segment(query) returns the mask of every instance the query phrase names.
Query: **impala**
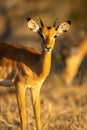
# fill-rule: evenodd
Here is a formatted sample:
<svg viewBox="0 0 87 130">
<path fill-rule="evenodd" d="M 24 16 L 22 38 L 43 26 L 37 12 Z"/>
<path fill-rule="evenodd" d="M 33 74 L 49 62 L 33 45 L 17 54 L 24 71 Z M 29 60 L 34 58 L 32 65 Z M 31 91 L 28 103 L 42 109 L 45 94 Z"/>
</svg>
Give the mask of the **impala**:
<svg viewBox="0 0 87 130">
<path fill-rule="evenodd" d="M 87 53 L 87 35 L 86 37 L 80 44 L 80 45 L 75 48 L 73 48 L 75 49 L 71 51 L 74 51 L 70 53 L 73 53 L 68 57 L 67 57 L 65 61 L 66 65 L 66 67 L 64 69 L 63 73 L 63 77 L 64 81 L 68 84 L 71 84 L 78 71 L 80 65 L 83 60 L 83 59 Z"/>
<path fill-rule="evenodd" d="M 33 32 L 37 32 L 41 37 L 43 42 L 42 41 L 41 47 L 42 45 L 42 51 L 41 53 L 37 50 L 33 48 L 27 48 L 20 46 L 9 44 L 4 43 L 0 43 L 0 85 L 9 86 L 13 86 L 13 84 L 16 88 L 16 92 L 18 105 L 20 118 L 21 122 L 21 130 L 26 130 L 26 113 L 25 98 L 25 94 L 26 88 L 30 88 L 31 96 L 32 103 L 35 117 L 36 121 L 36 126 L 37 130 L 41 130 L 40 115 L 40 91 L 42 84 L 48 75 L 50 71 L 51 61 L 51 53 L 54 46 L 56 36 L 60 35 L 69 30 L 70 24 L 72 22 L 68 21 L 62 23 L 58 26 L 56 28 L 56 22 L 54 23 L 52 27 L 47 27 L 43 24 L 42 20 L 40 20 L 41 28 L 33 19 L 29 18 L 28 17 L 27 21 L 29 29 L 33 31 Z"/>
</svg>

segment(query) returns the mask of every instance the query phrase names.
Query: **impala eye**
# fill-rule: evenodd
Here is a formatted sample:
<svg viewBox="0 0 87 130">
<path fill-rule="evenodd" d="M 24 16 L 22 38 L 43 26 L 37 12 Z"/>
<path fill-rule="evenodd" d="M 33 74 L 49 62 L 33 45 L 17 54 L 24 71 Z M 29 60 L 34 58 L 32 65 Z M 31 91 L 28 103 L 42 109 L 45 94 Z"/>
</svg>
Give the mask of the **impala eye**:
<svg viewBox="0 0 87 130">
<path fill-rule="evenodd" d="M 39 34 L 41 38 L 45 39 L 45 36 L 42 34 L 41 27 L 38 32 L 38 34 Z"/>
<path fill-rule="evenodd" d="M 40 33 L 41 38 L 44 38 L 43 34 Z"/>
<path fill-rule="evenodd" d="M 44 39 L 45 39 L 45 36 L 41 33 L 39 33 L 40 37 Z"/>
<path fill-rule="evenodd" d="M 58 36 L 56 34 L 52 36 L 55 38 Z"/>
</svg>

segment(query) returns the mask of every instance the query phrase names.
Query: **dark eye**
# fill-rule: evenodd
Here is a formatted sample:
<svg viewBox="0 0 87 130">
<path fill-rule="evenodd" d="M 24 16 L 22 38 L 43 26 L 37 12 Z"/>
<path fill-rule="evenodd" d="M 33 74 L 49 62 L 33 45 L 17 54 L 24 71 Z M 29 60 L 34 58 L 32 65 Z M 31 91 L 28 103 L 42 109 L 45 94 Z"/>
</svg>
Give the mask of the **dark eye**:
<svg viewBox="0 0 87 130">
<path fill-rule="evenodd" d="M 45 39 L 45 36 L 40 32 L 39 34 L 42 39 Z"/>
<path fill-rule="evenodd" d="M 56 34 L 52 37 L 56 38 L 58 36 Z"/>
<path fill-rule="evenodd" d="M 40 37 L 44 39 L 44 35 L 42 34 L 41 27 L 38 32 L 38 33 L 40 36 Z"/>
<path fill-rule="evenodd" d="M 43 34 L 40 33 L 41 38 L 44 38 Z"/>
</svg>

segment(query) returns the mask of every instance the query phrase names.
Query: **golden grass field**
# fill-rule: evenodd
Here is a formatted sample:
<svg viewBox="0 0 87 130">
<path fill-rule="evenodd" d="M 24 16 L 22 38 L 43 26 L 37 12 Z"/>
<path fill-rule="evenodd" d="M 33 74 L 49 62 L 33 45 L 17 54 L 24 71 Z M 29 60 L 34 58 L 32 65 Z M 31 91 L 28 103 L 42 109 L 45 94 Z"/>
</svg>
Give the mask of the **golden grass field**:
<svg viewBox="0 0 87 130">
<path fill-rule="evenodd" d="M 57 75 L 53 74 L 53 75 L 49 77 L 43 85 L 42 87 L 41 94 L 41 111 L 42 129 L 45 130 L 87 130 L 87 83 L 85 83 L 81 85 L 75 85 L 73 84 L 69 86 L 64 85 L 60 78 Z M 12 88 L 1 87 L 0 90 L 0 130 L 20 130 L 20 121 L 19 116 L 17 103 L 16 99 L 15 90 L 16 89 Z M 27 90 L 26 95 L 27 116 L 27 129 L 31 130 L 35 130 L 35 122 L 32 107 L 31 103 L 29 90 Z"/>
</svg>

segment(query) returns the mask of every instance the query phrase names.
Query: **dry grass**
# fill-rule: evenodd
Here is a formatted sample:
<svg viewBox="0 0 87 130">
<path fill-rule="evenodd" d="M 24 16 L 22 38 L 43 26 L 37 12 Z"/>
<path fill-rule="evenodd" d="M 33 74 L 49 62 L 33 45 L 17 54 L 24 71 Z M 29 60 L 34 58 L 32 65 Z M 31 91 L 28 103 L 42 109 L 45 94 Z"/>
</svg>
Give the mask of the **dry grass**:
<svg viewBox="0 0 87 130">
<path fill-rule="evenodd" d="M 41 114 L 42 124 L 43 130 L 87 130 L 87 84 L 81 85 L 82 86 L 74 85 L 68 86 L 63 85 L 62 81 L 55 75 L 54 75 L 50 77 L 49 78 L 45 83 L 42 88 L 41 95 Z M 15 89 L 9 88 L 2 88 L 1 86 L 0 91 L 0 130 L 20 130 L 20 121 L 17 106 L 16 98 L 15 93 Z M 35 123 L 33 114 L 32 107 L 31 103 L 29 90 L 27 90 L 26 95 L 27 114 L 27 129 L 31 130 L 35 130 Z"/>
</svg>

